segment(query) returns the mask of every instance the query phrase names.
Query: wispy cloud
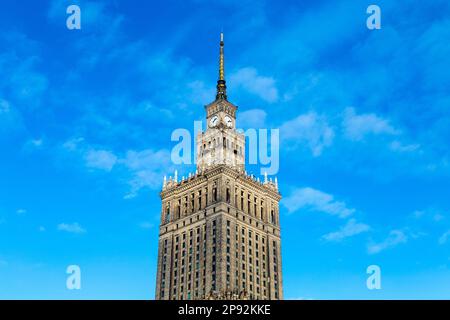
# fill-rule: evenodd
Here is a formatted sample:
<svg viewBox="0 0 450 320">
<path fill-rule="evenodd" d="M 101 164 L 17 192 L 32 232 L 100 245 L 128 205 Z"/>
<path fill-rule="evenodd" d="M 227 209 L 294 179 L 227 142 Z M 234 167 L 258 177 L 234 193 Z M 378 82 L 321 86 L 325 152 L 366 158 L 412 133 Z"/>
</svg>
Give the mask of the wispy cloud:
<svg viewBox="0 0 450 320">
<path fill-rule="evenodd" d="M 31 138 L 33 139 L 29 139 L 24 145 L 24 151 L 33 151 L 41 149 L 44 147 L 44 139 L 42 138 Z"/>
<path fill-rule="evenodd" d="M 369 225 L 363 223 L 359 223 L 354 219 L 350 219 L 345 225 L 341 227 L 338 231 L 329 233 L 323 236 L 322 238 L 327 241 L 340 241 L 346 238 L 366 232 L 370 230 L 370 229 Z"/>
<path fill-rule="evenodd" d="M 276 86 L 276 82 L 274 78 L 265 76 L 259 75 L 257 70 L 252 67 L 246 67 L 238 70 L 234 73 L 230 75 L 229 83 L 230 83 L 232 88 L 237 88 L 241 87 L 245 90 L 257 96 L 267 102 L 272 103 L 278 101 L 278 90 Z"/>
<path fill-rule="evenodd" d="M 139 223 L 139 227 L 143 229 L 150 229 L 154 228 L 154 224 L 147 221 L 146 221 Z"/>
<path fill-rule="evenodd" d="M 11 105 L 10 101 L 3 99 L 0 95 L 0 133 L 4 131 L 14 131 L 22 128 L 22 119 L 18 110 Z"/>
<path fill-rule="evenodd" d="M 284 122 L 280 127 L 280 136 L 281 140 L 289 143 L 294 146 L 298 146 L 304 143 L 309 147 L 314 157 L 315 156 L 320 156 L 325 148 L 332 145 L 335 134 L 333 128 L 329 125 L 325 116 L 321 116 L 314 112 L 308 112 L 310 113 L 300 115 L 294 119 Z"/>
<path fill-rule="evenodd" d="M 354 213 L 355 209 L 347 207 L 346 202 L 335 200 L 334 196 L 330 194 L 309 187 L 296 189 L 288 196 L 282 202 L 289 212 L 295 212 L 303 209 L 309 211 L 323 212 L 326 213 L 344 218 Z"/>
<path fill-rule="evenodd" d="M 396 140 L 392 142 L 391 142 L 389 146 L 392 151 L 401 152 L 412 152 L 416 151 L 420 149 L 420 144 L 404 144 Z"/>
<path fill-rule="evenodd" d="M 57 229 L 57 230 L 66 232 L 71 233 L 78 234 L 82 234 L 87 232 L 87 230 L 82 227 L 79 223 L 75 222 L 73 223 L 62 223 L 58 224 Z"/>
<path fill-rule="evenodd" d="M 11 109 L 10 104 L 9 102 L 3 99 L 0 99 L 0 116 L 9 113 Z"/>
<path fill-rule="evenodd" d="M 125 157 L 119 161 L 129 170 L 131 176 L 128 182 L 131 188 L 125 197 L 127 199 L 134 198 L 141 189 L 147 187 L 151 189 L 156 189 L 161 187 L 162 183 L 162 176 L 174 167 L 171 162 L 170 153 L 168 150 L 160 150 L 156 151 L 149 149 L 145 150 L 139 151 L 128 151 Z"/>
<path fill-rule="evenodd" d="M 238 117 L 237 121 L 239 127 L 244 129 L 253 128 L 264 128 L 267 115 L 266 111 L 265 111 L 261 109 L 251 109 L 238 113 Z"/>
<path fill-rule="evenodd" d="M 18 215 L 23 215 L 27 213 L 27 210 L 22 208 L 18 209 L 16 211 L 17 216 Z"/>
<path fill-rule="evenodd" d="M 446 244 L 449 239 L 450 239 L 450 230 L 448 230 L 439 237 L 438 242 L 441 246 L 442 245 Z"/>
<path fill-rule="evenodd" d="M 370 243 L 368 246 L 368 253 L 371 254 L 375 254 L 390 248 L 392 248 L 400 244 L 408 242 L 408 238 L 404 231 L 400 230 L 391 230 L 387 238 L 381 242 L 377 243 Z"/>
<path fill-rule="evenodd" d="M 345 109 L 344 113 L 343 126 L 345 134 L 349 139 L 358 141 L 363 139 L 369 135 L 378 135 L 382 134 L 393 135 L 399 134 L 399 131 L 392 126 L 389 121 L 380 117 L 373 113 L 363 114 L 356 114 L 355 109 L 350 107 Z"/>
<path fill-rule="evenodd" d="M 117 156 L 112 153 L 111 151 L 105 150 L 88 150 L 85 156 L 86 166 L 90 168 L 94 168 L 103 170 L 107 171 L 111 171 L 117 161 Z"/>
<path fill-rule="evenodd" d="M 112 151 L 99 148 L 98 149 L 91 146 L 81 137 L 66 140 L 63 145 L 63 149 L 70 154 L 76 154 L 82 161 L 86 168 L 101 170 L 113 174 L 112 170 L 116 167 L 120 169 L 117 176 L 112 176 L 119 181 L 126 181 L 130 189 L 123 198 L 130 199 L 136 197 L 139 191 L 144 188 L 157 189 L 161 187 L 162 183 L 162 177 L 169 172 L 173 171 L 173 166 L 169 150 L 164 149 L 158 150 L 147 149 L 141 150 L 129 150 L 124 153 L 115 153 Z"/>
</svg>

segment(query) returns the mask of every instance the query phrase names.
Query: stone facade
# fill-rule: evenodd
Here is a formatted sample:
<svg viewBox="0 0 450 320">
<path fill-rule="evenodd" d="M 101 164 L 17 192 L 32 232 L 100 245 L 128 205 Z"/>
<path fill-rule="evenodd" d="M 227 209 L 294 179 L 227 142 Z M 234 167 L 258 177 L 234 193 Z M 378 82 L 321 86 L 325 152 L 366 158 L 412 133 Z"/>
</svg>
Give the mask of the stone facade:
<svg viewBox="0 0 450 320">
<path fill-rule="evenodd" d="M 208 129 L 197 137 L 197 173 L 179 181 L 177 175 L 164 182 L 161 194 L 162 203 L 156 287 L 156 299 L 283 299 L 281 263 L 281 247 L 279 217 L 279 194 L 277 181 L 268 180 L 266 176 L 262 182 L 245 172 L 245 137 L 235 130 L 235 118 L 237 107 L 227 101 L 223 67 L 223 39 L 222 37 L 218 91 L 215 101 L 206 106 Z"/>
</svg>

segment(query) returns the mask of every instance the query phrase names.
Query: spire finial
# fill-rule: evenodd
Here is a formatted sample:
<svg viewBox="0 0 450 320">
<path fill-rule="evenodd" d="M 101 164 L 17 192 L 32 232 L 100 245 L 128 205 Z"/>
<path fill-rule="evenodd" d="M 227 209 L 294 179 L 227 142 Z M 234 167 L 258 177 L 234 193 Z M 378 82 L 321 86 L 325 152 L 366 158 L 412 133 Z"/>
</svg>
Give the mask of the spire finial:
<svg viewBox="0 0 450 320">
<path fill-rule="evenodd" d="M 226 90 L 226 85 L 224 67 L 224 36 L 223 32 L 221 32 L 220 37 L 220 47 L 219 68 L 219 78 L 217 84 L 217 92 L 216 99 L 227 99 Z"/>
</svg>

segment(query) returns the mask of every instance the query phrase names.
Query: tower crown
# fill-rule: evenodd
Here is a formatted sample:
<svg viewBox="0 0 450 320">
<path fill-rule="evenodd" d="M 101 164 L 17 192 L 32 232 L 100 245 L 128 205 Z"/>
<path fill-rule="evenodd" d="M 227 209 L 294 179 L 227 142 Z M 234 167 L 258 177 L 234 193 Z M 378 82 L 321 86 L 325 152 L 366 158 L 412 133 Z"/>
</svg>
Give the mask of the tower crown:
<svg viewBox="0 0 450 320">
<path fill-rule="evenodd" d="M 224 164 L 237 170 L 243 173 L 245 164 L 245 135 L 236 131 L 236 113 L 237 107 L 227 100 L 224 64 L 224 40 L 223 33 L 221 33 L 220 40 L 219 72 L 218 76 L 216 100 L 205 106 L 206 111 L 207 129 L 197 136 L 197 168 L 200 173 L 211 167 L 217 165 Z"/>
</svg>

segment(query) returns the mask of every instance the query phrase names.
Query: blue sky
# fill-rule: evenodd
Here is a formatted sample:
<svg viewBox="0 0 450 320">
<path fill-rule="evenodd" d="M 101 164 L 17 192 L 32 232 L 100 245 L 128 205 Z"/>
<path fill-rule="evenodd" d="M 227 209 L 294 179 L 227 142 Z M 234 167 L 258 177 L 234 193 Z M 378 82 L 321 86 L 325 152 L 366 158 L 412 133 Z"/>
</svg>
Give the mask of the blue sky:
<svg viewBox="0 0 450 320">
<path fill-rule="evenodd" d="M 178 168 L 181 176 L 194 168 L 174 165 L 170 160 L 171 132 L 178 127 L 193 130 L 193 121 L 204 119 L 204 105 L 214 98 L 217 69 L 219 32 L 225 31 L 226 72 L 229 100 L 239 106 L 238 125 L 244 128 L 280 128 L 280 169 L 277 175 L 283 199 L 281 205 L 282 242 L 285 299 L 305 299 L 450 298 L 450 40 L 450 4 L 446 1 L 221 1 L 130 1 L 3 1 L 0 16 L 0 298 L 62 299 L 99 298 L 153 299 L 162 177 Z M 382 290 L 366 289 L 366 268 L 373 263 L 382 267 Z M 381 7 L 382 30 L 366 29 L 366 7 L 374 2 Z M 80 5 L 82 30 L 67 30 L 65 10 L 70 3 Z M 82 272 L 82 290 L 66 290 L 67 265 L 78 264 Z"/>
</svg>

